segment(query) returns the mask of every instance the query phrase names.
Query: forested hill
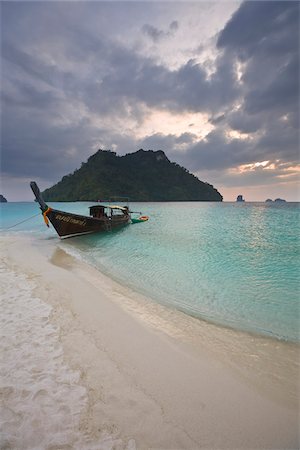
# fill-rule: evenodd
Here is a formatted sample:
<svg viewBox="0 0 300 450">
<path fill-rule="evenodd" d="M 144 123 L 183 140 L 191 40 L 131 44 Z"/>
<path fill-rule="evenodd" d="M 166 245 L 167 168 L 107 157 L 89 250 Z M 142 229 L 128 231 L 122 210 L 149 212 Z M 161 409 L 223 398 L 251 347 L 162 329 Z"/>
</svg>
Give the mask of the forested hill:
<svg viewBox="0 0 300 450">
<path fill-rule="evenodd" d="M 213 186 L 200 180 L 178 164 L 170 162 L 163 151 L 142 150 L 122 156 L 108 150 L 100 150 L 90 157 L 87 162 L 82 164 L 81 168 L 71 174 L 64 176 L 60 182 L 43 192 L 44 200 L 49 201 L 86 201 L 106 200 L 113 196 L 127 196 L 132 201 L 222 201 L 222 196 Z"/>
</svg>

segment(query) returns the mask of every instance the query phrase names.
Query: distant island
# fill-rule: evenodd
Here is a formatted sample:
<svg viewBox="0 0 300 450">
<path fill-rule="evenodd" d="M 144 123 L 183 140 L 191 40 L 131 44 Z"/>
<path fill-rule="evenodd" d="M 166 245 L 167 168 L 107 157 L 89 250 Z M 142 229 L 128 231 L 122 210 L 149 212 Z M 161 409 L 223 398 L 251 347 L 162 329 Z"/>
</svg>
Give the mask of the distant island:
<svg viewBox="0 0 300 450">
<path fill-rule="evenodd" d="M 115 152 L 100 149 L 88 159 L 87 163 L 82 163 L 81 168 L 70 174 L 65 176 L 55 185 L 43 192 L 43 196 L 46 201 L 103 201 L 117 195 L 121 195 L 129 197 L 131 201 L 210 201 L 219 202 L 223 200 L 222 195 L 211 185 L 200 180 L 183 167 L 169 160 L 163 151 L 145 151 L 141 149 L 136 152 L 127 154 L 123 156 L 117 156 Z"/>
<path fill-rule="evenodd" d="M 285 200 L 280 198 L 276 198 L 274 201 L 275 202 L 280 203 L 284 202 L 283 203 L 287 201 Z M 272 199 L 268 199 L 264 202 L 273 202 L 273 200 Z"/>
<path fill-rule="evenodd" d="M 243 195 L 238 195 L 236 201 L 239 202 L 244 202 L 245 201 L 243 197 Z"/>
<path fill-rule="evenodd" d="M 7 199 L 1 194 L 0 195 L 0 203 L 7 203 Z"/>
</svg>

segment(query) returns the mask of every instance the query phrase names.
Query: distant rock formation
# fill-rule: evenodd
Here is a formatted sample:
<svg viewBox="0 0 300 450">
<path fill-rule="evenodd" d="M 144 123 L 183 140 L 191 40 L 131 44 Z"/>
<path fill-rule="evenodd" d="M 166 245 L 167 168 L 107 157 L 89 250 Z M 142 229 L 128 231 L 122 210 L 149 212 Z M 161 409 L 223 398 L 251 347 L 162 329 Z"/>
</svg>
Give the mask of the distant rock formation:
<svg viewBox="0 0 300 450">
<path fill-rule="evenodd" d="M 284 203 L 287 201 L 285 200 L 280 198 L 276 198 L 274 201 L 274 202 L 279 203 Z M 272 199 L 268 199 L 264 202 L 273 202 L 273 201 Z"/>
<path fill-rule="evenodd" d="M 236 201 L 239 202 L 243 202 L 246 200 L 244 200 L 242 195 L 238 195 Z"/>
<path fill-rule="evenodd" d="M 7 203 L 7 199 L 2 195 L 0 193 L 0 203 Z"/>
<path fill-rule="evenodd" d="M 96 201 L 100 199 L 108 199 L 117 195 L 129 197 L 131 201 L 222 201 L 223 197 L 212 185 L 201 181 L 187 170 L 176 163 L 170 162 L 164 152 L 160 150 L 156 151 L 139 149 L 139 151 L 121 156 L 117 156 L 115 152 L 107 150 L 100 150 L 90 157 L 87 162 L 82 164 L 80 169 L 71 174 L 64 176 L 61 181 L 52 187 L 44 191 L 43 196 L 46 201 Z"/>
</svg>

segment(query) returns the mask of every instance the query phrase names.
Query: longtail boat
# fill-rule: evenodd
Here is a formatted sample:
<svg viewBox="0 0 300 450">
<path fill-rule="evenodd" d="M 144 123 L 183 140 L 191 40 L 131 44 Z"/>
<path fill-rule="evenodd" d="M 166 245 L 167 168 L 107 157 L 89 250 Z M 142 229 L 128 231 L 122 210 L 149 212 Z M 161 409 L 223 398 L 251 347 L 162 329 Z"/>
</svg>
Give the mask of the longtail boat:
<svg viewBox="0 0 300 450">
<path fill-rule="evenodd" d="M 90 216 L 85 216 L 68 212 L 57 210 L 50 207 L 46 204 L 36 183 L 33 180 L 30 184 L 31 188 L 40 207 L 45 222 L 48 227 L 50 222 L 60 237 L 63 238 L 71 237 L 91 233 L 107 231 L 132 223 L 131 215 L 128 206 L 122 206 L 112 205 L 106 206 L 99 204 L 90 207 Z M 139 221 L 144 221 L 147 216 L 143 216 L 143 220 Z"/>
</svg>

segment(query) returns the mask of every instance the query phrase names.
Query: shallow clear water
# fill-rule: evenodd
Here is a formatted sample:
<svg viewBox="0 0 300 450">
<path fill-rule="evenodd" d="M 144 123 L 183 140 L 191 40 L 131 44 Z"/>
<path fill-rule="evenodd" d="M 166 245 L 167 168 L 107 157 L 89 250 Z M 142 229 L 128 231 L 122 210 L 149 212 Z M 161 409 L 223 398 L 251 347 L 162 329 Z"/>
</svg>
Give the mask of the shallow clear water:
<svg viewBox="0 0 300 450">
<path fill-rule="evenodd" d="M 180 309 L 188 314 L 220 324 L 293 341 L 299 341 L 299 299 L 300 289 L 299 258 L 299 203 L 276 204 L 254 203 L 187 203 L 156 203 L 132 204 L 131 209 L 150 215 L 150 220 L 145 223 L 131 225 L 115 232 L 90 235 L 59 241 L 53 229 L 46 229 L 41 216 L 10 229 L 5 233 L 35 232 L 38 239 L 51 239 L 54 245 L 59 245 L 123 283 L 161 303 Z M 36 203 L 8 203 L 1 206 L 1 227 L 8 227 L 39 211 Z M 62 203 L 51 206 L 87 215 L 89 203 Z"/>
</svg>

